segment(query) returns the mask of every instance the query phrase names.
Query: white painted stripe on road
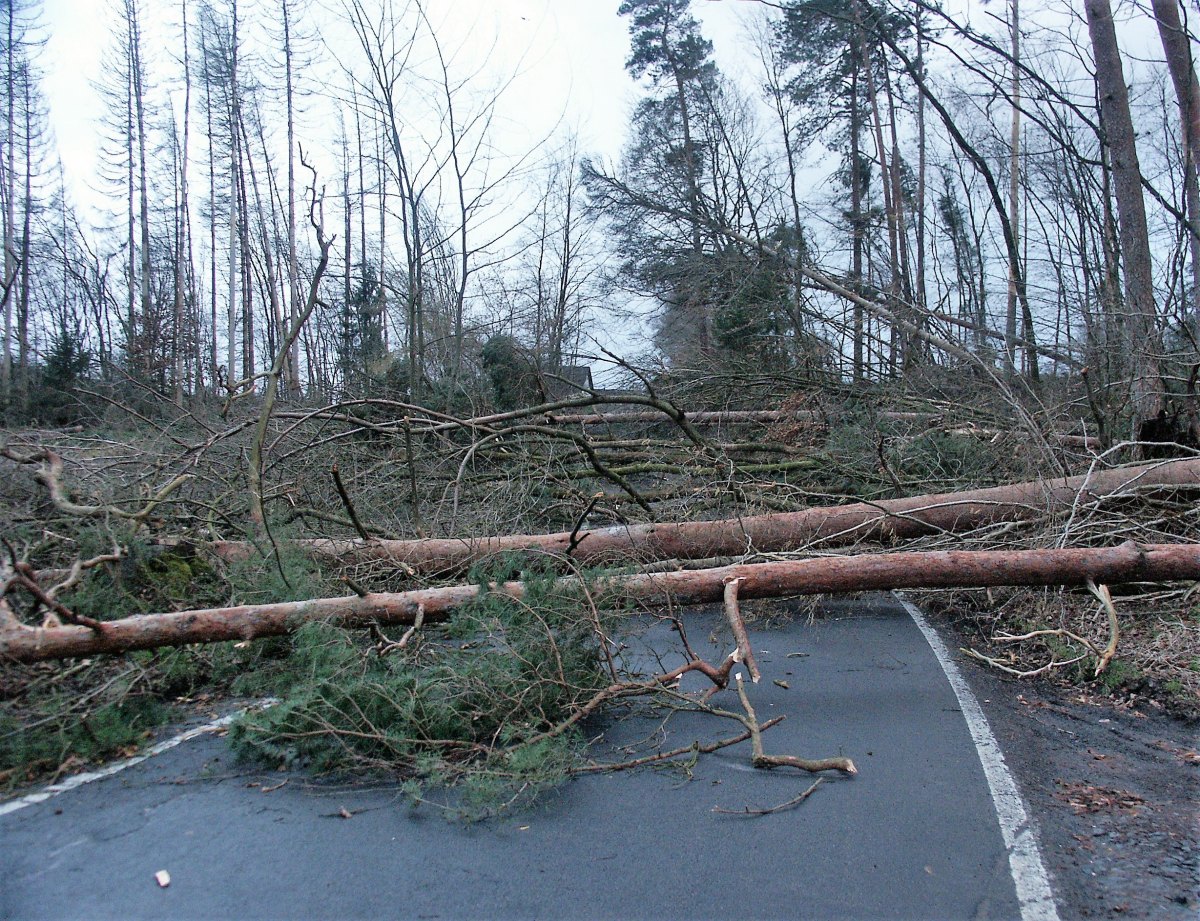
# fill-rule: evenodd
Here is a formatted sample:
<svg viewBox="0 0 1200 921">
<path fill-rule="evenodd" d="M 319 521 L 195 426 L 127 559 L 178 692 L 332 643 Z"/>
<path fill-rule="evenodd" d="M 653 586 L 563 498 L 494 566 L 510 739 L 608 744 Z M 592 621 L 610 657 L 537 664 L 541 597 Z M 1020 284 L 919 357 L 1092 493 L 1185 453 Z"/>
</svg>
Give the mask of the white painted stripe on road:
<svg viewBox="0 0 1200 921">
<path fill-rule="evenodd" d="M 270 698 L 200 726 L 195 727 L 152 746 L 139 755 L 111 764 L 99 770 L 75 775 L 57 783 L 49 785 L 40 791 L 0 804 L 0 817 L 45 801 L 86 784 L 112 776 L 199 736 L 226 728 L 242 715 L 251 710 L 264 709 L 278 703 L 277 699 Z"/>
<path fill-rule="evenodd" d="M 1022 921 L 1059 921 L 1059 916 L 1025 803 L 1006 764 L 1000 747 L 974 694 L 954 662 L 941 638 L 914 604 L 897 592 L 894 594 L 908 612 L 927 640 L 955 693 L 978 753 L 994 804 L 1006 849 L 1020 907 Z"/>
</svg>

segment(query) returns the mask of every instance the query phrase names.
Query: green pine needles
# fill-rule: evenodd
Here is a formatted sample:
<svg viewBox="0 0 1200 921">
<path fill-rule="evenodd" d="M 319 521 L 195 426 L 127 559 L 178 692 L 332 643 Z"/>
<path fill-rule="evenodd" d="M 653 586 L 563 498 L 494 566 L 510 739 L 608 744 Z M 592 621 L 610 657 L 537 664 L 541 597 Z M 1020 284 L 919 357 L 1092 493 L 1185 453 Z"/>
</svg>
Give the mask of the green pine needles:
<svg viewBox="0 0 1200 921">
<path fill-rule="evenodd" d="M 583 743 L 577 727 L 558 732 L 559 725 L 612 680 L 602 649 L 600 616 L 581 586 L 565 590 L 548 568 L 520 573 L 528 587 L 522 600 L 485 592 L 443 627 L 418 630 L 403 647 L 376 631 L 373 649 L 358 635 L 323 624 L 307 625 L 295 635 L 289 664 L 294 683 L 282 702 L 270 709 L 245 716 L 230 734 L 238 753 L 271 763 L 306 767 L 319 772 L 362 772 L 404 779 L 407 794 L 424 801 L 437 791 L 454 790 L 454 796 L 436 798 L 470 818 L 498 812 L 559 782 L 580 755 Z M 513 575 L 511 559 L 471 575 L 481 586 Z"/>
</svg>

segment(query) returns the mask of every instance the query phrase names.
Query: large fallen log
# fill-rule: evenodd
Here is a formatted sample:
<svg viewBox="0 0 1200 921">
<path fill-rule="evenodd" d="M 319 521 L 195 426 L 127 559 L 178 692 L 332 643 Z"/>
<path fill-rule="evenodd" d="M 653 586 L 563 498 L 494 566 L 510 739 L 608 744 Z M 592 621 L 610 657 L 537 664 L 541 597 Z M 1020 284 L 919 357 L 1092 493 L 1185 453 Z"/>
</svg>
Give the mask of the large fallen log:
<svg viewBox="0 0 1200 921">
<path fill-rule="evenodd" d="M 1200 579 L 1200 545 L 1139 545 L 1129 542 L 1113 548 L 1012 551 L 959 551 L 899 552 L 727 566 L 718 568 L 605 577 L 591 591 L 611 603 L 633 598 L 645 604 L 671 599 L 678 604 L 721 601 L 726 583 L 738 578 L 740 599 L 903 588 L 1074 585 Z M 106 622 L 98 629 L 81 626 L 11 629 L 0 632 L 0 660 L 24 662 L 188 644 L 243 640 L 286 634 L 309 621 L 329 621 L 349 628 L 412 622 L 420 610 L 425 623 L 446 618 L 454 609 L 480 595 L 480 586 L 465 585 L 394 593 L 379 593 L 305 601 L 141 615 Z M 523 582 L 506 582 L 487 589 L 520 598 L 526 592 Z M 558 580 L 564 588 L 577 584 L 575 576 Z"/>
<path fill-rule="evenodd" d="M 726 410 L 722 411 L 693 411 L 684 413 L 684 417 L 693 424 L 706 425 L 792 421 L 812 423 L 825 421 L 824 414 L 809 410 Z M 587 413 L 546 413 L 546 421 L 553 423 L 588 425 L 640 423 L 673 423 L 671 417 L 659 411 L 618 411 Z M 901 413 L 889 412 L 880 414 L 882 418 L 913 421 L 925 421 L 936 418 L 932 413 Z"/>
<path fill-rule="evenodd" d="M 621 558 L 638 560 L 697 559 L 760 552 L 783 552 L 815 547 L 843 546 L 860 541 L 890 542 L 939 533 L 968 531 L 993 522 L 1038 519 L 1095 503 L 1135 488 L 1164 487 L 1200 487 L 1200 457 L 1098 471 L 1072 478 L 1027 482 L 972 491 L 806 509 L 802 511 L 708 521 L 630 525 L 550 534 L 406 540 L 315 539 L 297 540 L 291 545 L 319 557 L 345 563 L 389 561 L 422 572 L 446 572 L 503 551 L 534 550 L 562 554 L 590 563 Z M 227 560 L 246 558 L 257 551 L 249 542 L 231 541 L 213 544 L 215 552 Z"/>
<path fill-rule="evenodd" d="M 826 423 L 828 419 L 827 414 L 811 410 L 724 410 L 720 411 L 695 411 L 682 413 L 685 419 L 693 425 L 730 425 L 756 423 L 796 422 L 810 424 Z M 546 412 L 544 418 L 548 424 L 566 424 L 586 426 L 659 423 L 673 423 L 671 417 L 659 411 L 617 411 L 577 413 Z M 933 423 L 942 418 L 938 413 L 885 411 L 878 413 L 878 418 L 892 422 Z M 945 434 L 992 439 L 1015 433 L 1003 430 L 960 425 L 941 429 Z M 1052 433 L 1047 436 L 1050 440 L 1068 446 L 1095 449 L 1102 445 L 1099 438 L 1077 434 Z"/>
</svg>

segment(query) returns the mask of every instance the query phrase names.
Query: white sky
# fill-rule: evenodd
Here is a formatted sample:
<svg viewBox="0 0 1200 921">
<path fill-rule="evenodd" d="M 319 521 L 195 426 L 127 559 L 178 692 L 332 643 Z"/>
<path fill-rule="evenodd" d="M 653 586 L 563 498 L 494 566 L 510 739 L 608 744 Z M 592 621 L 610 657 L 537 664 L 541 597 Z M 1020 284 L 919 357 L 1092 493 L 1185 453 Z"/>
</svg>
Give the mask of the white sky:
<svg viewBox="0 0 1200 921">
<path fill-rule="evenodd" d="M 557 125 L 578 131 L 584 152 L 615 160 L 623 143 L 628 115 L 639 92 L 623 69 L 629 46 L 627 21 L 616 13 L 621 0 L 427 0 L 427 8 L 448 50 L 461 47 L 459 72 L 476 69 L 474 57 L 491 53 L 491 73 L 520 73 L 501 101 L 502 111 L 517 129 L 496 140 L 519 147 L 551 132 Z M 108 0 L 43 0 L 42 20 L 47 42 L 38 59 L 52 125 L 72 195 L 89 210 L 104 204 L 92 191 L 99 148 L 98 131 L 104 108 L 92 85 L 102 77 L 105 51 L 111 43 L 113 4 Z M 152 76 L 160 83 L 178 74 L 178 0 L 141 0 L 148 61 Z M 695 4 L 706 35 L 715 43 L 720 64 L 727 70 L 745 69 L 740 22 L 758 5 L 744 0 L 709 0 Z M 336 128 L 323 123 L 311 127 L 310 145 L 331 141 Z M 242 0 L 243 17 L 253 17 L 255 6 L 269 8 L 271 0 Z M 310 19 L 327 20 L 321 0 L 314 0 Z M 341 6 L 336 0 L 323 0 L 331 11 Z M 198 3 L 190 0 L 193 15 Z"/>
<path fill-rule="evenodd" d="M 558 128 L 579 133 L 583 154 L 614 160 L 619 154 L 638 89 L 623 69 L 629 46 L 627 21 L 616 13 L 621 0 L 426 0 L 426 7 L 448 52 L 459 51 L 455 64 L 459 74 L 474 70 L 490 57 L 481 82 L 520 73 L 501 99 L 496 142 L 502 153 L 518 154 Z M 42 0 L 46 45 L 39 56 L 50 119 L 75 203 L 93 214 L 106 204 L 92 191 L 99 149 L 97 133 L 104 110 L 93 85 L 102 75 L 105 50 L 111 45 L 112 11 L 120 0 Z M 753 90 L 754 56 L 745 39 L 744 22 L 764 9 L 753 0 L 695 0 L 694 10 L 724 72 Z M 141 0 L 150 75 L 160 84 L 178 75 L 179 0 Z M 311 0 L 310 23 L 322 23 L 321 31 L 344 57 L 350 36 L 338 41 L 336 21 L 342 0 Z M 1145 14 L 1122 8 L 1122 40 L 1140 45 L 1154 36 Z M 324 115 L 300 126 L 301 138 L 310 148 L 332 143 L 337 127 Z M 1006 4 L 994 2 L 980 9 L 974 0 L 965 0 L 966 7 L 975 8 L 974 24 L 990 31 L 1006 15 Z M 274 6 L 274 0 L 240 0 L 244 20 Z M 1027 18 L 1060 6 L 1056 0 L 1025 5 Z M 328 51 L 321 50 L 323 72 L 337 80 L 337 67 Z M 193 17 L 199 0 L 188 0 Z M 1126 58 L 1129 69 L 1140 55 Z"/>
</svg>

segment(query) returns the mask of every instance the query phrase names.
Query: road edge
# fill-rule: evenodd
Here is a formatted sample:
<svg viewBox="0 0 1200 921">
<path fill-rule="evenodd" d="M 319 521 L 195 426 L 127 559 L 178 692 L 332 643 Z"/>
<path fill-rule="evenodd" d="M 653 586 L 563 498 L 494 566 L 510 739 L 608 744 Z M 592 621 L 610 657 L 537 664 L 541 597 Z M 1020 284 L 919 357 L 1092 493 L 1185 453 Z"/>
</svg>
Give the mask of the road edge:
<svg viewBox="0 0 1200 921">
<path fill-rule="evenodd" d="M 267 709 L 279 702 L 276 698 L 266 698 L 258 702 L 239 709 L 224 716 L 194 727 L 153 745 L 136 755 L 104 766 L 96 770 L 73 775 L 59 782 L 50 784 L 37 791 L 0 803 L 0 818 L 28 807 L 39 804 L 83 785 L 107 778 L 137 765 L 202 735 L 226 729 L 239 717 L 253 710 Z"/>
<path fill-rule="evenodd" d="M 904 608 L 922 633 L 942 668 L 956 696 L 978 754 L 993 802 L 1006 849 L 1023 921 L 1061 921 L 1028 810 L 980 704 L 941 638 L 916 605 L 898 591 L 892 595 Z"/>
</svg>

